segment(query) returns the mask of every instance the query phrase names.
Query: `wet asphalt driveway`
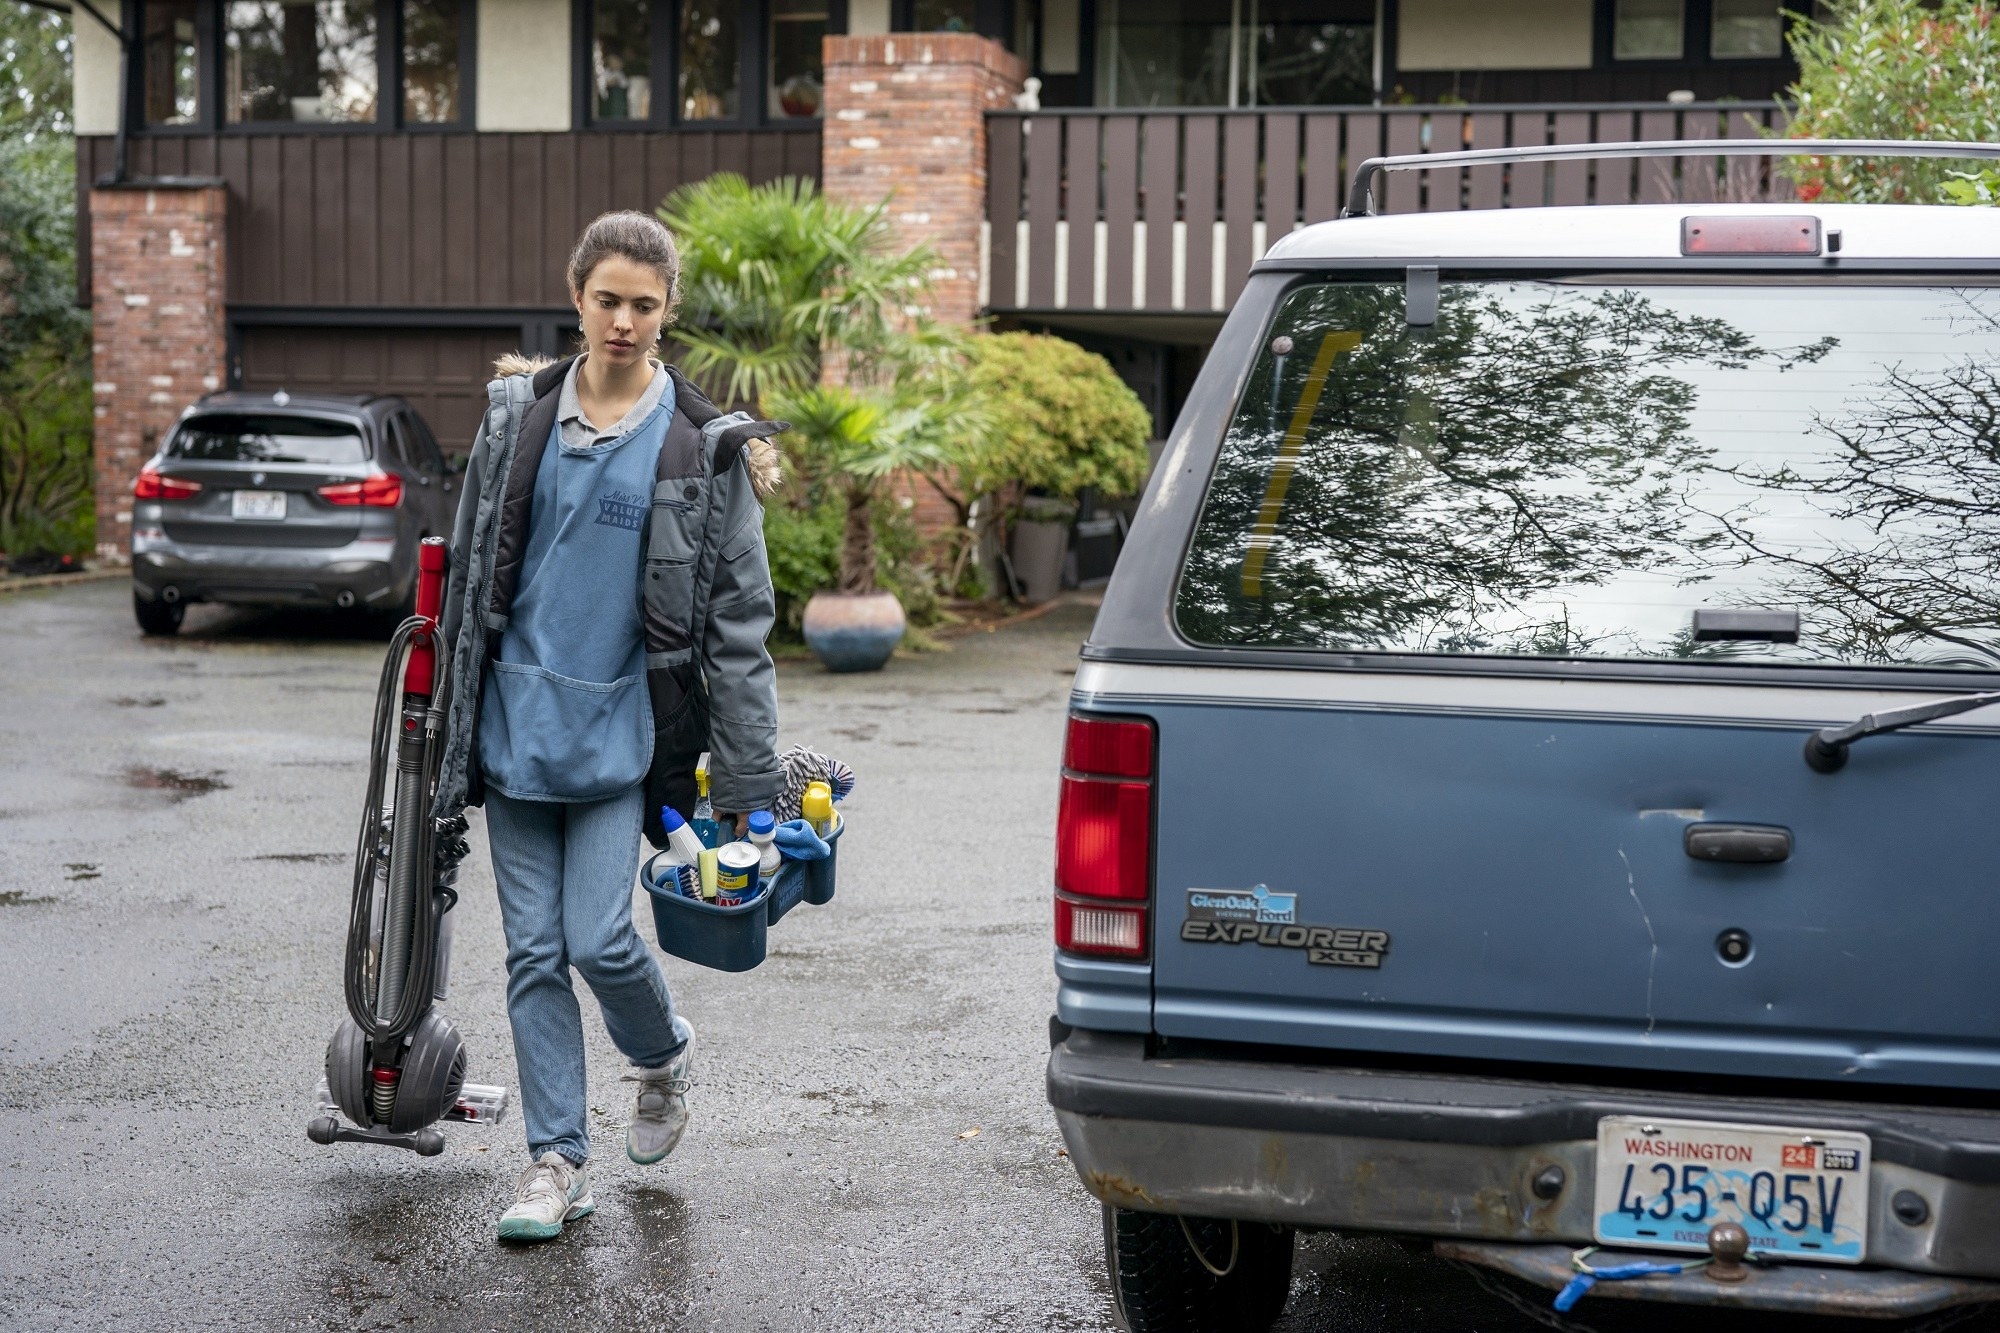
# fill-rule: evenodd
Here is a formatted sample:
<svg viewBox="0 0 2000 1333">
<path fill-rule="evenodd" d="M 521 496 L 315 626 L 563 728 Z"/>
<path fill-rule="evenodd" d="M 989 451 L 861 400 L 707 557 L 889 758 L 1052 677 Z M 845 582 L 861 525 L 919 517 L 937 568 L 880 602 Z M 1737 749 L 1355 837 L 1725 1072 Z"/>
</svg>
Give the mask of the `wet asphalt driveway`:
<svg viewBox="0 0 2000 1333">
<path fill-rule="evenodd" d="M 763 968 L 732 976 L 667 959 L 667 975 L 701 1037 L 690 1136 L 663 1166 L 636 1168 L 621 1155 L 630 1086 L 587 1003 L 597 1213 L 548 1246 L 502 1249 L 491 1235 L 524 1158 L 517 1114 L 499 1127 L 450 1126 L 441 1158 L 305 1139 L 323 1046 L 341 1013 L 339 955 L 382 629 L 313 617 L 194 608 L 178 641 L 142 641 L 131 625 L 126 585 L 115 581 L 0 598 L 0 1320 L 17 1329 L 1111 1329 L 1096 1208 L 1071 1174 L 1042 1091 L 1047 1016 L 1052 1006 L 1047 887 L 1064 699 L 1089 610 L 1079 605 L 860 677 L 830 677 L 801 662 L 781 668 L 784 735 L 848 759 L 860 773 L 836 901 L 786 918 Z M 1450 1267 L 1383 1241 L 1303 1240 L 1285 1329 L 1518 1329 L 1542 1324 Z M 503 1002 L 503 948 L 478 815 L 465 868 L 448 1013 L 468 1040 L 474 1081 L 516 1084 Z M 1688 1326 L 1600 1301 L 1581 1313 L 1602 1330 Z"/>
</svg>

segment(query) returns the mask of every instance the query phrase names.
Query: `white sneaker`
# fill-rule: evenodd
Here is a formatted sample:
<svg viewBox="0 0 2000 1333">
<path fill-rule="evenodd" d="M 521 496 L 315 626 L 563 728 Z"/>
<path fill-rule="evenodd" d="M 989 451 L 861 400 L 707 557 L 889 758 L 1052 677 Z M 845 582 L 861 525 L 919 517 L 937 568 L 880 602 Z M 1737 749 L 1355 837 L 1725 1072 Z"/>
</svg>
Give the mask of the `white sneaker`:
<svg viewBox="0 0 2000 1333">
<path fill-rule="evenodd" d="M 636 1164 L 649 1165 L 661 1161 L 672 1152 L 686 1130 L 689 1114 L 686 1094 L 691 1086 L 690 1075 L 694 1037 L 692 1027 L 683 1021 L 678 1024 L 686 1032 L 686 1041 L 678 1055 L 665 1066 L 625 1075 L 624 1080 L 640 1084 L 627 1139 L 627 1155 Z"/>
<path fill-rule="evenodd" d="M 498 1224 L 498 1238 L 505 1240 L 543 1241 L 558 1236 L 564 1223 L 594 1212 L 587 1167 L 573 1165 L 558 1152 L 549 1151 L 521 1174 L 515 1204 L 503 1214 Z"/>
</svg>

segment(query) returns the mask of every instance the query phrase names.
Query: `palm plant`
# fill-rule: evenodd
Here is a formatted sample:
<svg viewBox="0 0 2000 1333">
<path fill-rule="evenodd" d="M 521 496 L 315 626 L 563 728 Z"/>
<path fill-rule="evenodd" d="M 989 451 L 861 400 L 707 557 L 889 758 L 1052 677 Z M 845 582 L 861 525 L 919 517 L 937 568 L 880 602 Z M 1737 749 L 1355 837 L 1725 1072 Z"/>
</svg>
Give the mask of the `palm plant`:
<svg viewBox="0 0 2000 1333">
<path fill-rule="evenodd" d="M 682 365 L 689 374 L 710 384 L 731 402 L 762 403 L 775 393 L 799 390 L 818 382 L 827 353 L 837 347 L 848 363 L 873 361 L 879 350 L 903 337 L 936 259 L 927 246 L 898 250 L 884 204 L 868 209 L 825 198 L 810 180 L 788 178 L 753 187 L 738 174 L 721 173 L 670 194 L 659 214 L 681 243 L 683 297 L 680 319 L 669 335 L 683 348 Z"/>
<path fill-rule="evenodd" d="M 982 438 L 989 429 L 985 413 L 963 376 L 925 369 L 870 384 L 822 384 L 774 392 L 767 405 L 793 424 L 794 456 L 810 486 L 831 485 L 843 497 L 845 517 L 836 591 L 845 594 L 866 594 L 877 590 L 874 512 L 888 479 L 901 472 L 929 472 L 958 460 L 968 440 Z"/>
</svg>

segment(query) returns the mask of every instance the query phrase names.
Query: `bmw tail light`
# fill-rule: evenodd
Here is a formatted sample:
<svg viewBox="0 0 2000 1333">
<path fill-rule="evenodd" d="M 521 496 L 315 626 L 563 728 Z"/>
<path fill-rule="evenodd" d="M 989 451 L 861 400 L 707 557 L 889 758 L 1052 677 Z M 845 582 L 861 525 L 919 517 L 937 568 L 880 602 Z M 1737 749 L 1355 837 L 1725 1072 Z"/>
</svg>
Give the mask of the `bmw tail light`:
<svg viewBox="0 0 2000 1333">
<path fill-rule="evenodd" d="M 202 484 L 191 480 L 164 476 L 155 468 L 147 467 L 140 472 L 134 486 L 134 498 L 152 500 L 178 500 L 192 498 L 202 490 Z"/>
<path fill-rule="evenodd" d="M 1150 721 L 1073 717 L 1069 720 L 1058 812 L 1055 921 L 1057 948 L 1079 953 L 1138 958 L 1146 955 L 1146 905 L 1151 895 L 1152 777 L 1154 766 L 1154 730 Z"/>
<path fill-rule="evenodd" d="M 392 473 L 376 473 L 358 482 L 336 483 L 317 488 L 317 494 L 329 503 L 339 506 L 396 507 L 402 498 L 403 486 L 401 477 Z"/>
</svg>

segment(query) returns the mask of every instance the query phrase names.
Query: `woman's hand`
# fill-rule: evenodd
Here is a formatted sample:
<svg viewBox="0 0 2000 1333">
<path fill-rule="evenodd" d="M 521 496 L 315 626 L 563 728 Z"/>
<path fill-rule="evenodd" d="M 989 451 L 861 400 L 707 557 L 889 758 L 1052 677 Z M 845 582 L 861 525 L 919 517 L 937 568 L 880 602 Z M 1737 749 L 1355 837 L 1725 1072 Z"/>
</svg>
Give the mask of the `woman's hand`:
<svg viewBox="0 0 2000 1333">
<path fill-rule="evenodd" d="M 717 811 L 716 816 L 718 824 L 726 831 L 732 831 L 733 839 L 739 840 L 747 837 L 747 828 L 748 812 L 732 814 Z"/>
</svg>

